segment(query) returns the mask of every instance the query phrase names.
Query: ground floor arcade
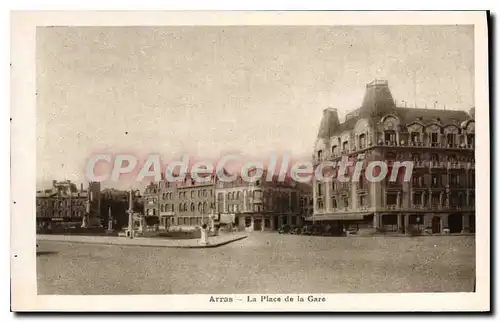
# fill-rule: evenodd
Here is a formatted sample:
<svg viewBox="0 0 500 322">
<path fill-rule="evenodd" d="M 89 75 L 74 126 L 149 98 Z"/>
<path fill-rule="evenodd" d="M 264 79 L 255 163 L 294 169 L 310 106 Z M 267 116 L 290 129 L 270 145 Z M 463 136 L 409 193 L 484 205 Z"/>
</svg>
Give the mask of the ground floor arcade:
<svg viewBox="0 0 500 322">
<path fill-rule="evenodd" d="M 407 233 L 412 230 L 423 231 L 434 234 L 451 233 L 475 233 L 475 215 L 472 213 L 390 213 L 381 213 L 374 217 L 374 227 L 382 231 L 391 232 Z"/>
<path fill-rule="evenodd" d="M 338 216 L 334 214 L 330 216 L 322 216 L 318 218 L 312 218 L 309 221 L 315 225 L 319 225 L 333 231 L 344 232 L 348 230 L 356 230 L 364 228 L 373 228 L 380 232 L 387 233 L 392 233 L 409 234 L 413 232 L 417 232 L 429 234 L 446 234 L 469 233 L 475 233 L 475 213 L 375 213 L 371 214 L 345 216 Z"/>
</svg>

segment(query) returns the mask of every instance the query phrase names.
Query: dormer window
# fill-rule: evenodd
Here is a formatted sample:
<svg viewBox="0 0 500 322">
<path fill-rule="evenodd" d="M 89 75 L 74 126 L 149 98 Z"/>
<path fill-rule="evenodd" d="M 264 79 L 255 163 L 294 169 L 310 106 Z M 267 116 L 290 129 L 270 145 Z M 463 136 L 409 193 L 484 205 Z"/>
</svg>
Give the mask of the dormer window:
<svg viewBox="0 0 500 322">
<path fill-rule="evenodd" d="M 338 153 L 338 148 L 335 144 L 333 147 L 332 145 L 332 153 L 333 155 L 337 155 Z"/>
<path fill-rule="evenodd" d="M 344 141 L 346 142 L 343 142 L 342 147 L 343 152 L 348 152 L 348 141 Z"/>
<path fill-rule="evenodd" d="M 393 145 L 396 143 L 396 132 L 393 130 L 386 130 L 384 133 L 384 140 L 386 144 Z"/>
<path fill-rule="evenodd" d="M 431 142 L 431 146 L 437 146 L 438 144 L 438 133 L 434 132 L 433 133 L 432 132 L 430 136 Z"/>
<path fill-rule="evenodd" d="M 418 132 L 411 132 L 410 136 L 411 142 L 415 143 L 419 143 L 420 141 L 420 133 Z"/>
<path fill-rule="evenodd" d="M 447 139 L 448 147 L 454 147 L 455 145 L 456 135 L 453 133 L 448 133 L 447 135 Z"/>
<path fill-rule="evenodd" d="M 362 149 L 366 148 L 366 136 L 365 134 L 361 134 L 360 136 L 359 134 L 359 149 Z"/>
<path fill-rule="evenodd" d="M 475 143 L 475 134 L 467 134 L 467 145 L 471 147 L 474 147 Z"/>
</svg>

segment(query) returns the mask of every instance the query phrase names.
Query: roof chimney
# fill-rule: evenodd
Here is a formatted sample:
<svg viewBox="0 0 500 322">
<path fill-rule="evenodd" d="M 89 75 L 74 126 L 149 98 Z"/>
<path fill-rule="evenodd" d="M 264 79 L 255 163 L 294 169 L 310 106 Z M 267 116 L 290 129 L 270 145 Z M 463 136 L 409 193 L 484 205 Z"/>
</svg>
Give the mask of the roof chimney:
<svg viewBox="0 0 500 322">
<path fill-rule="evenodd" d="M 52 186 L 55 187 L 57 182 L 57 180 L 52 180 Z"/>
<path fill-rule="evenodd" d="M 396 106 L 388 85 L 388 80 L 374 80 L 366 85 L 366 89 L 365 94 L 362 105 L 360 109 L 360 114 L 364 116 L 373 116 L 387 114 L 393 111 Z"/>
<path fill-rule="evenodd" d="M 323 110 L 323 115 L 318 133 L 318 138 L 324 139 L 328 139 L 332 136 L 339 125 L 339 119 L 337 110 L 338 109 L 329 107 L 329 108 Z"/>
<path fill-rule="evenodd" d="M 81 183 L 81 185 L 80 190 L 83 191 L 83 183 Z"/>
</svg>

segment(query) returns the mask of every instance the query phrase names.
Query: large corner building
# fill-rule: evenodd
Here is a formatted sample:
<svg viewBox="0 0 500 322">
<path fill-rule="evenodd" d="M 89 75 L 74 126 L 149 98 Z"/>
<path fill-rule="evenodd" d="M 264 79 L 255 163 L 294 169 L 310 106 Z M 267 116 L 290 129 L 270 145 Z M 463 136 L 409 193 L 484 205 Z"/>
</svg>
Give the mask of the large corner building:
<svg viewBox="0 0 500 322">
<path fill-rule="evenodd" d="M 427 230 L 437 234 L 445 232 L 456 233 L 475 232 L 475 161 L 474 157 L 475 139 L 474 107 L 468 112 L 456 110 L 411 108 L 397 106 L 393 98 L 387 81 L 376 80 L 368 84 L 361 107 L 349 113 L 344 122 L 340 123 L 336 108 L 328 108 L 324 110 L 315 145 L 313 159 L 315 165 L 327 160 L 339 162 L 344 155 L 356 161 L 361 154 L 366 161 L 386 161 L 391 174 L 391 161 L 413 161 L 414 166 L 411 181 L 405 182 L 400 175 L 396 182 L 390 182 L 388 178 L 378 182 L 368 182 L 363 172 L 359 182 L 314 182 L 314 211 L 309 220 L 326 223 L 340 230 L 347 229 L 351 226 L 376 228 L 377 230 L 407 233 L 410 229 Z"/>
</svg>

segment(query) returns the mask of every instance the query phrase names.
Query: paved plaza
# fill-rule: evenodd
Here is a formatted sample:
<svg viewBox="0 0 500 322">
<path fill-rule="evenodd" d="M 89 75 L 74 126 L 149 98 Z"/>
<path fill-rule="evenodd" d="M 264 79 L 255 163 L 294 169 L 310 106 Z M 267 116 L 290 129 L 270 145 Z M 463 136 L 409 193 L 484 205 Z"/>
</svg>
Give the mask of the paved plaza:
<svg viewBox="0 0 500 322">
<path fill-rule="evenodd" d="M 40 241 L 37 258 L 38 294 L 182 294 L 205 293 L 299 293 L 392 292 L 469 292 L 473 290 L 475 271 L 475 245 L 473 236 L 423 237 L 328 237 L 285 235 L 256 232 L 241 240 L 217 248 L 199 249 L 182 249 L 92 244 L 50 241 Z"/>
</svg>

